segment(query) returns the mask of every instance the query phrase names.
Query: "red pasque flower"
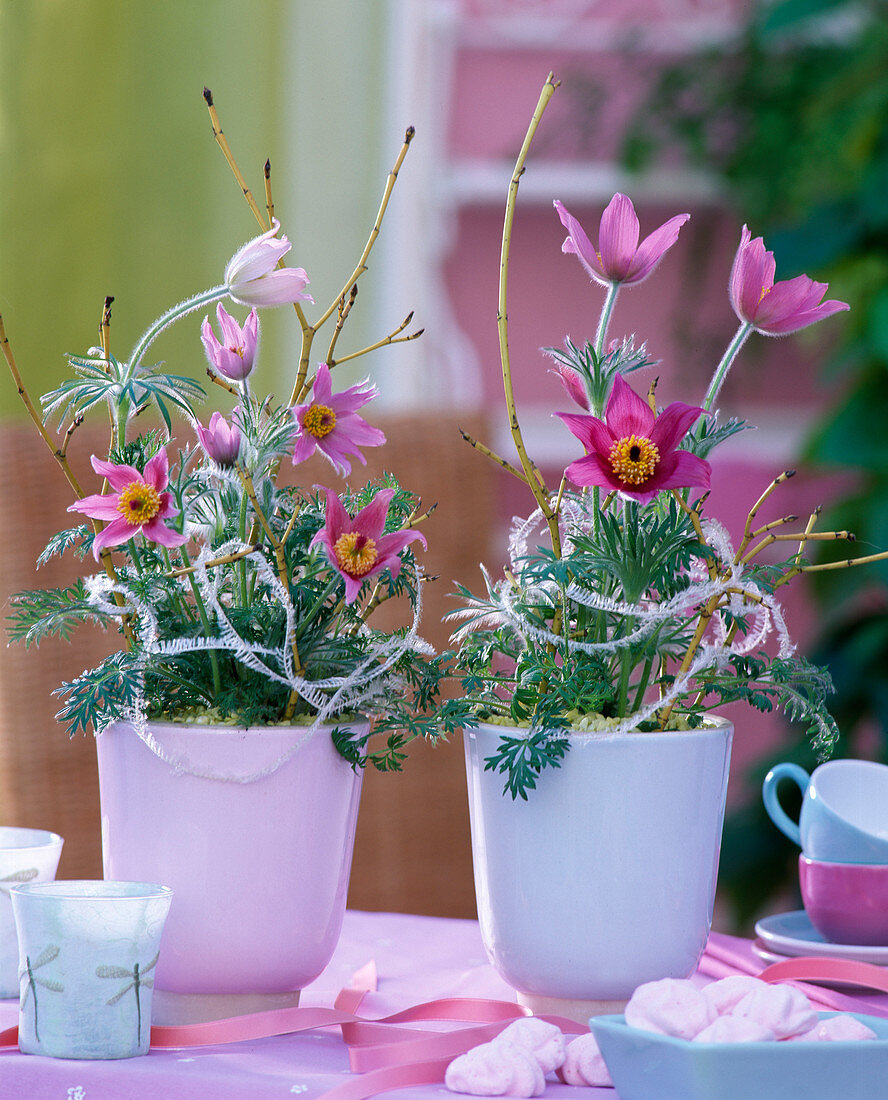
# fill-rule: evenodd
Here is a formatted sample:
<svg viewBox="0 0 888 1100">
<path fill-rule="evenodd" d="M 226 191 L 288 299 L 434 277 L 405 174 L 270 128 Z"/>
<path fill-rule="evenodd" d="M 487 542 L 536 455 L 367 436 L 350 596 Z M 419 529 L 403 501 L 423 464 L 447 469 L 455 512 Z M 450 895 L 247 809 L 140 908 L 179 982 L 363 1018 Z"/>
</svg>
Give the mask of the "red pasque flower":
<svg viewBox="0 0 888 1100">
<path fill-rule="evenodd" d="M 292 459 L 294 465 L 303 462 L 319 448 L 340 474 L 347 475 L 351 470 L 350 456 L 366 465 L 366 461 L 359 450 L 360 446 L 377 446 L 385 443 L 386 437 L 381 430 L 372 426 L 356 412 L 377 395 L 376 387 L 366 381 L 333 394 L 330 370 L 326 363 L 320 363 L 314 382 L 312 402 L 293 407 L 291 411 L 298 428 Z"/>
<path fill-rule="evenodd" d="M 568 234 L 562 246 L 562 252 L 576 255 L 592 279 L 605 286 L 616 284 L 631 285 L 641 282 L 653 271 L 664 254 L 676 242 L 681 226 L 691 217 L 687 213 L 674 216 L 651 233 L 639 244 L 640 226 L 632 201 L 623 193 L 616 193 L 602 214 L 599 226 L 599 248 L 595 248 L 577 219 L 570 214 L 559 200 L 554 200 L 554 206 Z"/>
<path fill-rule="evenodd" d="M 645 401 L 617 373 L 605 410 L 605 420 L 582 414 L 556 413 L 583 444 L 588 454 L 574 462 L 566 469 L 566 476 L 577 486 L 597 486 L 609 490 L 615 490 L 645 505 L 661 490 L 684 487 L 708 488 L 710 483 L 710 465 L 704 459 L 677 447 L 689 429 L 705 410 L 674 401 L 657 416 Z"/>
<path fill-rule="evenodd" d="M 762 237 L 752 239 L 748 227 L 744 225 L 741 234 L 741 241 L 734 259 L 729 286 L 731 303 L 739 319 L 752 325 L 755 330 L 765 335 L 778 336 L 797 331 L 833 314 L 850 308 L 847 303 L 837 300 L 822 301 L 829 284 L 815 282 L 805 275 L 775 283 L 776 265 L 773 252 L 766 250 Z"/>
<path fill-rule="evenodd" d="M 187 541 L 187 536 L 174 531 L 166 526 L 162 520 L 179 514 L 171 493 L 164 491 L 168 484 L 168 459 L 165 451 L 161 450 L 147 462 L 143 474 L 130 465 L 110 463 L 91 455 L 91 461 L 95 472 L 106 479 L 114 491 L 109 494 L 94 494 L 77 501 L 66 510 L 77 511 L 107 524 L 93 539 L 93 553 L 97 561 L 103 548 L 122 544 L 139 533 L 150 541 L 169 547 L 179 546 Z"/>
<path fill-rule="evenodd" d="M 345 580 L 345 601 L 349 604 L 355 601 L 364 582 L 386 568 L 393 578 L 397 577 L 401 567 L 400 553 L 412 540 L 419 540 L 425 549 L 427 541 L 420 532 L 408 529 L 384 534 L 385 524 L 394 489 L 388 489 L 378 492 L 371 502 L 351 518 L 337 494 L 329 489 L 325 489 L 327 500 L 326 524 L 315 536 L 310 545 L 323 544 L 331 563 Z"/>
</svg>

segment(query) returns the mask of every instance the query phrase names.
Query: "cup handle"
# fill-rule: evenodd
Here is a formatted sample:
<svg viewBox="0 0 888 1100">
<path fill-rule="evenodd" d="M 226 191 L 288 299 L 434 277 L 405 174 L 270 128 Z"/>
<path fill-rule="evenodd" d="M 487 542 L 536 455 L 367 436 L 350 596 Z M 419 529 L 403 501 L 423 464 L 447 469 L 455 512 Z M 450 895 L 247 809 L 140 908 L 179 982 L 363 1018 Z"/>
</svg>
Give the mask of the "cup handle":
<svg viewBox="0 0 888 1100">
<path fill-rule="evenodd" d="M 781 779 L 790 779 L 797 784 L 803 796 L 807 790 L 810 780 L 809 774 L 799 765 L 787 761 L 777 765 L 769 771 L 763 782 L 762 795 L 765 808 L 773 823 L 791 840 L 802 848 L 799 825 L 790 819 L 779 802 L 778 787 Z"/>
</svg>

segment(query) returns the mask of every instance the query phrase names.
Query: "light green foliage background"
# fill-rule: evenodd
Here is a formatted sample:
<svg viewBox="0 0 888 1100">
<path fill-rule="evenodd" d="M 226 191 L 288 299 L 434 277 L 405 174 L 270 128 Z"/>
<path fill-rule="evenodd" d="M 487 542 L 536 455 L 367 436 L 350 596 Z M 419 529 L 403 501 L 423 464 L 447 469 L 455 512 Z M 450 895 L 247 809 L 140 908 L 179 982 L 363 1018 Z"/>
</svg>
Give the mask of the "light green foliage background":
<svg viewBox="0 0 888 1100">
<path fill-rule="evenodd" d="M 227 138 L 260 205 L 264 206 L 262 166 L 271 157 L 276 210 L 295 247 L 287 262 L 307 268 L 315 295 L 326 304 L 353 268 L 371 225 L 389 162 L 400 145 L 400 131 L 380 150 L 382 67 L 374 63 L 384 37 L 384 6 L 335 0 L 321 4 L 304 0 L 151 0 L 0 0 L 0 313 L 33 399 L 58 383 L 66 368 L 62 355 L 96 345 L 104 297 L 113 294 L 112 352 L 124 358 L 150 322 L 174 302 L 221 281 L 226 260 L 260 230 L 214 140 L 201 88 L 211 87 Z M 297 335 L 292 310 L 277 310 L 264 315 L 262 346 L 263 385 L 282 394 L 292 370 L 288 348 Z M 202 314 L 195 314 L 163 336 L 156 349 L 171 369 L 200 378 L 205 365 L 198 335 Z M 8 377 L 0 386 L 0 417 L 23 420 L 24 410 Z M 370 320 L 371 290 L 350 323 L 354 339 L 375 330 Z"/>
</svg>

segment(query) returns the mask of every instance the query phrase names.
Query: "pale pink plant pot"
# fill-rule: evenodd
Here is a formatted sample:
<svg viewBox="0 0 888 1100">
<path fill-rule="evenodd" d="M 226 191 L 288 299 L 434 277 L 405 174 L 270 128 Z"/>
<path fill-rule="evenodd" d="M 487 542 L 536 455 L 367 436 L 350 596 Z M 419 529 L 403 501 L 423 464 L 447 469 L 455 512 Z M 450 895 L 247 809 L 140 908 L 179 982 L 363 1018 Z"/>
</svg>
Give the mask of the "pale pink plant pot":
<svg viewBox="0 0 888 1100">
<path fill-rule="evenodd" d="M 484 768 L 503 735 L 518 732 L 491 724 L 464 731 L 477 905 L 483 942 L 493 966 L 534 1012 L 556 1012 L 585 1022 L 592 1013 L 620 1011 L 639 984 L 664 977 L 686 978 L 694 971 L 705 948 L 711 926 L 729 769 L 733 725 L 722 720 L 707 728 L 684 732 L 570 735 L 571 747 L 560 768 L 544 770 L 526 802 L 503 793 L 504 776 Z"/>
<path fill-rule="evenodd" d="M 252 729 L 150 722 L 147 729 L 163 758 L 141 739 L 131 724 L 118 721 L 97 737 L 105 878 L 160 882 L 174 891 L 155 979 L 163 1022 L 179 1022 L 297 1003 L 299 991 L 319 976 L 333 955 L 344 915 L 362 778 L 335 750 L 328 727 L 265 727 Z M 262 778 L 240 781 L 266 771 Z"/>
</svg>

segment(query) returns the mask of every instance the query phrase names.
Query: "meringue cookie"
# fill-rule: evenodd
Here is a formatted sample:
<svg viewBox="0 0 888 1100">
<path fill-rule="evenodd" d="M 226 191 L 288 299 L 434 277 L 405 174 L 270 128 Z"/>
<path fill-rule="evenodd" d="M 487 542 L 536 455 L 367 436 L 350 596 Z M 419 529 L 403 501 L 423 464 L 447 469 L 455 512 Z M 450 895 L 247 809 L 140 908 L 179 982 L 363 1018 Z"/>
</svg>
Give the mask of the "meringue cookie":
<svg viewBox="0 0 888 1100">
<path fill-rule="evenodd" d="M 559 1068 L 564 1062 L 566 1045 L 564 1035 L 557 1026 L 536 1017 L 523 1017 L 515 1020 L 498 1035 L 494 1042 L 508 1041 L 523 1047 L 537 1059 L 544 1074 Z"/>
<path fill-rule="evenodd" d="M 692 1042 L 709 1043 L 732 1043 L 774 1041 L 775 1033 L 756 1020 L 746 1017 L 722 1015 L 693 1037 Z"/>
<path fill-rule="evenodd" d="M 690 1039 L 715 1020 L 718 1015 L 714 1006 L 688 979 L 666 978 L 646 983 L 636 988 L 625 1009 L 625 1020 L 629 1026 L 679 1038 Z"/>
<path fill-rule="evenodd" d="M 566 1084 L 576 1086 L 589 1086 L 614 1087 L 610 1075 L 599 1048 L 595 1036 L 591 1033 L 579 1035 L 567 1045 L 564 1062 L 561 1068 L 561 1073 Z"/>
<path fill-rule="evenodd" d="M 732 1015 L 754 1019 L 773 1032 L 778 1040 L 809 1031 L 817 1024 L 818 1018 L 807 997 L 800 991 L 789 985 L 773 985 L 765 983 L 763 988 L 754 990 L 742 998 L 733 1009 Z"/>
<path fill-rule="evenodd" d="M 790 1041 L 809 1042 L 832 1041 L 865 1040 L 874 1039 L 878 1037 L 873 1030 L 851 1015 L 841 1014 L 819 1021 L 816 1026 L 809 1031 L 790 1037 Z"/>
<path fill-rule="evenodd" d="M 537 1059 L 524 1048 L 510 1041 L 495 1041 L 475 1047 L 454 1059 L 448 1066 L 445 1075 L 445 1086 L 451 1091 L 481 1096 L 509 1095 L 519 1097 L 535 1097 L 541 1095 L 545 1088 L 544 1074 Z"/>
<path fill-rule="evenodd" d="M 711 983 L 705 986 L 701 991 L 706 999 L 712 1003 L 719 1015 L 723 1015 L 731 1012 L 745 995 L 767 984 L 760 979 L 749 975 L 735 974 Z"/>
</svg>

